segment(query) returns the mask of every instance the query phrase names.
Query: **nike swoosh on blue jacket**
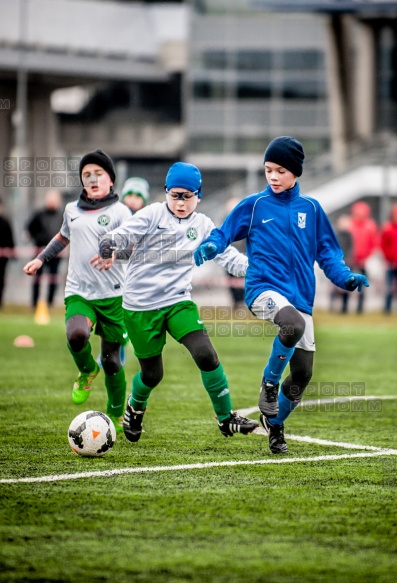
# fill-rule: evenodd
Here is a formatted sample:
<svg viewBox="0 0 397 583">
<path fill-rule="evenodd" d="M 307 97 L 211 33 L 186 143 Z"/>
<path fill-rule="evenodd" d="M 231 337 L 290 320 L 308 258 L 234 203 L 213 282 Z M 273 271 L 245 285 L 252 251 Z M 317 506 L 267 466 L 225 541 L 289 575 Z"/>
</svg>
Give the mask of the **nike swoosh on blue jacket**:
<svg viewBox="0 0 397 583">
<path fill-rule="evenodd" d="M 297 309 L 308 314 L 312 313 L 315 294 L 315 285 L 314 264 L 316 260 L 327 277 L 336 285 L 345 290 L 345 279 L 351 271 L 344 262 L 342 250 L 327 216 L 317 200 L 301 195 L 298 181 L 293 188 L 276 195 L 269 186 L 262 192 L 248 196 L 239 203 L 231 212 L 220 227 L 212 230 L 210 235 L 204 242 L 214 242 L 218 247 L 218 253 L 222 253 L 233 242 L 246 239 L 246 250 L 249 264 L 246 275 L 245 286 L 245 299 L 248 306 L 265 290 L 274 290 L 286 297 Z"/>
</svg>

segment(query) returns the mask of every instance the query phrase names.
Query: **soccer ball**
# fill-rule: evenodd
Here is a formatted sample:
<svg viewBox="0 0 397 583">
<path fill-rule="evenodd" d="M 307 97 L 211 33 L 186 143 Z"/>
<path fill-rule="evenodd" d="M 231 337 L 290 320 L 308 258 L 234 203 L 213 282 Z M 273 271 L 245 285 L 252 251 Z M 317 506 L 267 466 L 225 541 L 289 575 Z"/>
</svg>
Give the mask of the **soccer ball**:
<svg viewBox="0 0 397 583">
<path fill-rule="evenodd" d="M 82 456 L 89 457 L 99 457 L 105 455 L 114 445 L 116 438 L 116 433 L 114 425 L 111 419 L 105 414 L 99 411 L 92 410 L 83 412 L 74 418 L 69 427 L 68 432 L 68 438 L 71 449 L 76 453 Z"/>
</svg>

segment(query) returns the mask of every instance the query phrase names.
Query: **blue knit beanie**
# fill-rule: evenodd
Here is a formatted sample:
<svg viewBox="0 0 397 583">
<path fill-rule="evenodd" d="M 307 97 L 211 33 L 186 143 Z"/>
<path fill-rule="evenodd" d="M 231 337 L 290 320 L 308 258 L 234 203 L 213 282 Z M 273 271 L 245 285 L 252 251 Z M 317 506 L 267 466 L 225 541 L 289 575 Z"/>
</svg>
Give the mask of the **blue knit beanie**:
<svg viewBox="0 0 397 583">
<path fill-rule="evenodd" d="M 287 136 L 282 136 L 274 139 L 267 147 L 264 156 L 264 162 L 272 162 L 278 164 L 293 173 L 296 177 L 301 177 L 303 169 L 304 153 L 302 145 L 299 141 L 294 138 Z"/>
<path fill-rule="evenodd" d="M 177 162 L 171 166 L 167 174 L 165 183 L 165 187 L 168 191 L 173 188 L 184 188 L 192 192 L 199 191 L 198 196 L 200 199 L 202 195 L 201 189 L 202 181 L 201 173 L 197 167 L 189 163 Z"/>
</svg>

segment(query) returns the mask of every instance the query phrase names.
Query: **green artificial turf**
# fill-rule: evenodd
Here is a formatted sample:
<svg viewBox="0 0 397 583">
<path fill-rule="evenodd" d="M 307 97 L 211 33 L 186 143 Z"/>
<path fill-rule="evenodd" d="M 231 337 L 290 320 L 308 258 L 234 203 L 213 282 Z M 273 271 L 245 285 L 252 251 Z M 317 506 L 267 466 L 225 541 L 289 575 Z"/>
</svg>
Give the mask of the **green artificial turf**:
<svg viewBox="0 0 397 583">
<path fill-rule="evenodd" d="M 255 582 L 394 582 L 397 578 L 397 455 L 313 461 L 304 461 L 310 457 L 359 453 L 363 450 L 289 440 L 289 458 L 301 460 L 283 464 L 222 466 L 101 476 L 50 482 L 0 483 L 0 581 L 212 582 L 226 583 Z M 130 444 L 121 434 L 112 450 L 104 458 L 81 458 L 68 447 L 67 429 L 74 416 L 85 409 L 105 410 L 106 398 L 102 372 L 95 381 L 92 396 L 82 407 L 71 403 L 71 389 L 77 372 L 66 348 L 63 316 L 55 315 L 48 326 L 37 326 L 30 315 L 0 314 L 0 412 L 2 443 L 0 454 L 0 480 L 122 469 L 160 467 L 213 462 L 279 460 L 268 451 L 267 438 L 260 435 L 238 436 L 226 440 L 218 431 L 209 399 L 201 385 L 199 373 L 185 349 L 169 338 L 164 355 L 165 378 L 152 394 L 144 422 L 144 432 L 138 444 Z M 372 315 L 360 317 L 319 314 L 315 316 L 317 353 L 308 399 L 313 400 L 358 391 L 368 396 L 396 396 L 397 318 Z M 397 400 L 390 399 L 354 408 L 352 403 L 324 407 L 320 403 L 297 409 L 286 423 L 286 433 L 339 442 L 396 449 Z M 213 340 L 228 377 L 235 409 L 256 407 L 262 370 L 271 347 L 272 336 L 223 337 L 215 335 Z M 34 338 L 35 348 L 14 348 L 13 338 L 24 333 Z M 129 346 L 126 367 L 129 383 L 139 367 Z M 98 351 L 97 339 L 93 338 L 94 354 Z"/>
</svg>

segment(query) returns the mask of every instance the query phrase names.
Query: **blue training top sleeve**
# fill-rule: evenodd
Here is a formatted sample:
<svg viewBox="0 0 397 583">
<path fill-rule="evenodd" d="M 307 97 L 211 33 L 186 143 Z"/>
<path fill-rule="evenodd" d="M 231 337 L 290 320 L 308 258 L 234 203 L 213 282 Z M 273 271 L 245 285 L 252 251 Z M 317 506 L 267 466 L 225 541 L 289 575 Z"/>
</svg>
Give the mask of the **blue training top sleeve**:
<svg viewBox="0 0 397 583">
<path fill-rule="evenodd" d="M 252 218 L 253 209 L 255 201 L 255 194 L 244 199 L 229 213 L 220 227 L 212 230 L 209 237 L 202 243 L 212 242 L 216 244 L 218 248 L 218 254 L 223 252 L 230 245 L 234 242 L 244 239 L 248 236 Z"/>
<path fill-rule="evenodd" d="M 320 267 L 324 272 L 327 278 L 340 288 L 345 289 L 345 281 L 351 270 L 344 262 L 344 255 L 330 222 L 321 205 L 317 203 L 317 247 L 316 260 Z"/>
</svg>

